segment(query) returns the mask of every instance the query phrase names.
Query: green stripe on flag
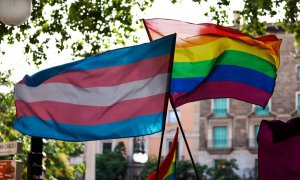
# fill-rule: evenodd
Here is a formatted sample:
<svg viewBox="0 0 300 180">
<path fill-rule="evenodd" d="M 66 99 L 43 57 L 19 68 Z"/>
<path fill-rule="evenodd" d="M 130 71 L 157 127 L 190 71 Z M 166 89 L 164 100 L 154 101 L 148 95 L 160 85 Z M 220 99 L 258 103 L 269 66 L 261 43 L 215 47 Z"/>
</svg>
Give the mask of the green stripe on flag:
<svg viewBox="0 0 300 180">
<path fill-rule="evenodd" d="M 194 62 L 174 62 L 173 69 L 172 78 L 183 78 L 202 77 L 206 77 L 211 71 L 214 66 L 221 65 L 233 65 L 248 68 L 263 73 L 268 76 L 272 78 L 276 78 L 276 72 L 277 70 L 275 66 L 266 60 L 254 55 L 239 51 L 233 50 L 225 50 L 221 55 L 216 58 L 210 60 Z"/>
</svg>

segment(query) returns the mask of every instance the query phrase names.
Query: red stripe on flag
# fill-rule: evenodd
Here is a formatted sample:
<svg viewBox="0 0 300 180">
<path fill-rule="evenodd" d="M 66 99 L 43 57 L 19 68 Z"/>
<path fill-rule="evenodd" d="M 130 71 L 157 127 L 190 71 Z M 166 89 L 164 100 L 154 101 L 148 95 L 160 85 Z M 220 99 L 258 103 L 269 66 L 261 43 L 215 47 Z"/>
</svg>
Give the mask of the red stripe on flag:
<svg viewBox="0 0 300 180">
<path fill-rule="evenodd" d="M 195 24 L 182 21 L 167 19 L 146 19 L 144 20 L 146 27 L 147 25 L 147 30 L 160 34 L 163 36 L 176 32 L 179 36 L 179 37 L 183 36 L 184 37 L 191 37 L 199 35 L 209 35 L 224 36 L 234 38 L 244 37 L 248 37 L 262 41 L 277 41 L 278 39 L 275 35 L 270 35 L 262 37 L 255 38 L 251 36 L 245 34 L 233 29 L 226 27 L 214 24 L 208 23 Z"/>
<path fill-rule="evenodd" d="M 160 100 L 165 98 L 165 94 L 161 94 L 159 95 L 151 96 L 143 98 L 131 100 L 121 101 L 111 106 L 102 107 L 78 105 L 65 103 L 46 101 L 27 103 L 22 101 L 16 100 L 17 113 L 17 118 L 24 116 L 37 116 L 44 120 L 54 120 L 59 123 L 79 125 L 96 125 L 109 123 L 116 122 L 140 116 L 153 114 L 160 113 L 163 109 L 164 105 L 164 101 Z"/>
</svg>

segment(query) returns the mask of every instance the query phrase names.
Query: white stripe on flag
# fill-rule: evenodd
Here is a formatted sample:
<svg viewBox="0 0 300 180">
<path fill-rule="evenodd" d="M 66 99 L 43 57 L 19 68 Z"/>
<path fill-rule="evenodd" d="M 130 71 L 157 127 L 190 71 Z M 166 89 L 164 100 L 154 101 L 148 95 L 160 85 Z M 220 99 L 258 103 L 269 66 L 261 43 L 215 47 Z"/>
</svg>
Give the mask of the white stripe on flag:
<svg viewBox="0 0 300 180">
<path fill-rule="evenodd" d="M 82 105 L 99 106 L 110 106 L 120 101 L 124 100 L 128 100 L 146 97 L 161 94 L 166 92 L 166 86 L 168 74 L 161 74 L 152 78 L 136 81 L 115 86 L 105 87 L 81 88 L 70 84 L 54 83 L 42 84 L 37 87 L 30 87 L 23 84 L 17 84 L 15 87 L 15 100 L 21 100 L 26 102 L 49 101 L 61 102 L 66 103 Z"/>
</svg>

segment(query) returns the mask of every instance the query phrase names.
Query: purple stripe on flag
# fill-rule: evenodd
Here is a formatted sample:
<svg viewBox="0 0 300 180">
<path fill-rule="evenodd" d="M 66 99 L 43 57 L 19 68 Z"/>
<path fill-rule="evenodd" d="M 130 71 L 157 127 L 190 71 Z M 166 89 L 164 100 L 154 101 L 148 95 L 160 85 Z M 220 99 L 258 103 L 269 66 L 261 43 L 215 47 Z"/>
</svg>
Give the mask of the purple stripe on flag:
<svg viewBox="0 0 300 180">
<path fill-rule="evenodd" d="M 176 107 L 186 103 L 204 99 L 223 98 L 233 98 L 247 102 L 260 105 L 260 106 L 265 107 L 267 104 L 269 99 L 272 95 L 258 88 L 253 87 L 246 84 L 234 82 L 205 82 L 196 88 L 196 89 L 189 93 L 172 93 L 172 97 L 176 103 Z"/>
<path fill-rule="evenodd" d="M 156 114 L 162 112 L 164 105 L 164 101 L 162 101 L 166 94 L 158 94 L 160 95 L 151 96 L 143 98 L 131 100 L 122 101 L 118 102 L 112 106 L 90 106 L 71 104 L 58 102 L 48 101 L 40 101 L 31 103 L 27 103 L 22 101 L 17 100 L 15 101 L 17 109 L 17 118 L 24 116 L 38 116 L 40 119 L 47 120 L 55 119 L 56 122 L 60 123 L 78 125 L 97 125 L 120 121 L 126 119 L 137 117 L 143 115 Z"/>
</svg>

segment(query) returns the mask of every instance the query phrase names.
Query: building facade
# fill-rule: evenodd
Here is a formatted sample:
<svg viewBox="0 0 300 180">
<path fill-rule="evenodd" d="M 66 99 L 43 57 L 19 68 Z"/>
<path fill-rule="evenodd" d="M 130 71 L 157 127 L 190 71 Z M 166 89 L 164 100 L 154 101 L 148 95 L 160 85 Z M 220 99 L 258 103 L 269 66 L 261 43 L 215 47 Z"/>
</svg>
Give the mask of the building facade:
<svg viewBox="0 0 300 180">
<path fill-rule="evenodd" d="M 300 114 L 300 54 L 295 48 L 294 43 L 294 39 L 291 34 L 287 34 L 271 25 L 268 29 L 269 34 L 276 34 L 282 41 L 280 52 L 281 62 L 280 67 L 277 74 L 276 85 L 273 95 L 265 109 L 259 107 L 248 103 L 232 99 L 220 99 L 206 100 L 185 104 L 177 109 L 190 148 L 195 161 L 213 167 L 224 160 L 236 159 L 239 169 L 236 173 L 242 178 L 255 178 L 258 164 L 257 153 L 258 145 L 256 140 L 256 136 L 259 130 L 259 125 L 262 120 L 287 120 Z M 134 162 L 132 156 L 135 150 L 136 145 L 134 137 L 124 139 L 86 142 L 85 152 L 85 160 L 87 164 L 86 175 L 86 179 L 95 179 L 95 156 L 102 153 L 107 150 L 113 150 L 118 141 L 123 141 L 125 144 L 129 166 L 127 175 L 127 179 L 139 179 L 139 175 L 143 165 L 139 163 Z M 162 151 L 162 156 L 166 156 L 178 125 L 173 109 L 168 110 L 166 127 Z M 154 155 L 158 156 L 160 143 L 161 133 L 143 137 L 143 149 L 148 156 Z M 190 160 L 187 149 L 181 134 L 179 136 L 178 159 Z"/>
</svg>

